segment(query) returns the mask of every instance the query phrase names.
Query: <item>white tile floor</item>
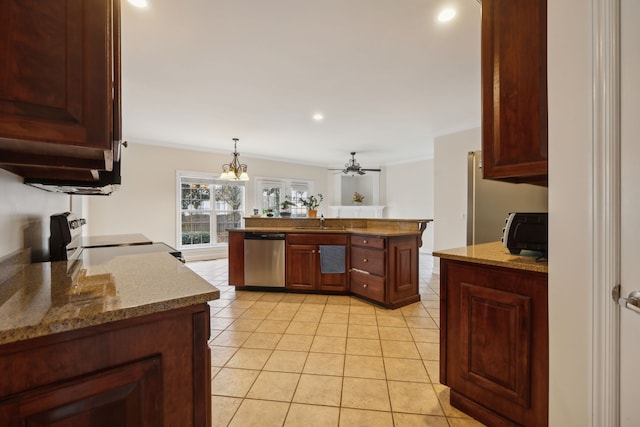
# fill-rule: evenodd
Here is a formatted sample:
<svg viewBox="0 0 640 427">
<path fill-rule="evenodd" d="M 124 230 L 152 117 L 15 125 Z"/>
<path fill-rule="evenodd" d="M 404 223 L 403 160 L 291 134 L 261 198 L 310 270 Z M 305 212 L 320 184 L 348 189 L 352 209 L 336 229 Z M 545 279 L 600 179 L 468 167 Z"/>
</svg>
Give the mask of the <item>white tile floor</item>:
<svg viewBox="0 0 640 427">
<path fill-rule="evenodd" d="M 211 303 L 212 397 L 213 426 L 478 426 L 482 425 L 449 405 L 449 389 L 438 383 L 439 351 L 439 277 L 433 273 L 433 257 L 420 254 L 420 287 L 421 301 L 396 310 L 387 310 L 354 297 L 298 294 L 293 293 L 237 291 L 228 284 L 227 259 L 189 263 L 189 267 L 220 289 L 221 298 Z"/>
</svg>

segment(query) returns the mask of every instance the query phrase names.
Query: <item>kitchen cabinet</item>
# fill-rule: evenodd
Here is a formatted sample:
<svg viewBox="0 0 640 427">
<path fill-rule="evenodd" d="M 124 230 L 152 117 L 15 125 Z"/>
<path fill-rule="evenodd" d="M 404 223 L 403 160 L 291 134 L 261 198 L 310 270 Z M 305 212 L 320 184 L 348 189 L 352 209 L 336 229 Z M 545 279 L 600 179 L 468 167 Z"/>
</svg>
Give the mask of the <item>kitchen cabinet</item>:
<svg viewBox="0 0 640 427">
<path fill-rule="evenodd" d="M 229 264 L 228 269 L 229 269 L 228 274 L 229 284 L 237 287 L 244 286 L 245 281 L 244 278 L 244 232 L 234 231 L 236 230 L 229 230 L 228 255 Z"/>
<path fill-rule="evenodd" d="M 352 293 L 377 302 L 391 308 L 396 308 L 420 300 L 418 277 L 418 243 L 419 237 L 415 235 L 391 236 L 378 236 L 355 234 L 350 237 L 351 251 L 350 288 Z"/>
<path fill-rule="evenodd" d="M 481 67 L 482 73 L 482 130 L 483 174 L 485 179 L 491 179 L 547 185 L 548 161 L 547 99 L 546 20 L 546 0 L 483 0 L 482 5 Z"/>
<path fill-rule="evenodd" d="M 210 351 L 208 346 L 210 317 L 208 304 L 204 303 L 11 343 L 0 346 L 0 372 L 11 373 L 0 384 L 0 425 L 9 427 L 29 425 L 46 426 L 122 426 L 126 425 L 147 426 L 211 426 Z"/>
<path fill-rule="evenodd" d="M 120 0 L 69 1 L 65 0 L 50 0 L 42 2 L 27 2 L 15 0 L 0 0 L 0 78 L 0 166 L 30 180 L 97 181 L 108 172 L 119 159 L 121 132 L 120 89 Z"/>
<path fill-rule="evenodd" d="M 541 426 L 548 424 L 548 340 L 547 273 L 521 270 L 447 259 L 440 259 L 441 295 L 440 382 L 450 387 L 451 404 L 488 425 L 508 425 Z"/>
<path fill-rule="evenodd" d="M 287 289 L 314 291 L 343 292 L 348 291 L 348 279 L 346 269 L 348 264 L 346 248 L 348 244 L 348 236 L 344 234 L 331 234 L 317 233 L 299 234 L 291 233 L 287 235 L 286 256 L 286 285 Z M 321 245 L 345 246 L 344 270 L 340 273 L 323 273 L 321 267 Z"/>
</svg>

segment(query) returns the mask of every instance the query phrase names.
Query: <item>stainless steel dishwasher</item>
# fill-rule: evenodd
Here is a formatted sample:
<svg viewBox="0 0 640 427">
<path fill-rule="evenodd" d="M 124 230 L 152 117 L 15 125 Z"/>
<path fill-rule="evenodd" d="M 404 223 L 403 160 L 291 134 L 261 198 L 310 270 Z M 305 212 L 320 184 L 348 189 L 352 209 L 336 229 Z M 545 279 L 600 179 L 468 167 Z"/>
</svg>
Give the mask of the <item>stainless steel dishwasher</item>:
<svg viewBox="0 0 640 427">
<path fill-rule="evenodd" d="M 244 270 L 245 286 L 280 287 L 285 287 L 285 233 L 265 233 L 247 232 L 244 236 Z"/>
</svg>

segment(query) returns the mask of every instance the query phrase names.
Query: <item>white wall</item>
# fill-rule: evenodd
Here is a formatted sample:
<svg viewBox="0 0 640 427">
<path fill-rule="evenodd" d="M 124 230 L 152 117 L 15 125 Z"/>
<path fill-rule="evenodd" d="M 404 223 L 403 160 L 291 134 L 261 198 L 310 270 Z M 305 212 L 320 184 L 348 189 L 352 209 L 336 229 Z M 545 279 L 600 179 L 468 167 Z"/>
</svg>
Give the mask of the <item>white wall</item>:
<svg viewBox="0 0 640 427">
<path fill-rule="evenodd" d="M 472 129 L 448 135 L 437 137 L 434 142 L 435 163 L 434 172 L 434 204 L 435 208 L 434 217 L 435 226 L 434 249 L 439 250 L 467 246 L 467 207 L 468 165 L 467 160 L 469 151 L 474 151 L 481 148 L 481 128 Z M 438 269 L 439 263 L 436 263 L 436 269 Z"/>
<path fill-rule="evenodd" d="M 131 142 L 123 152 L 122 173 L 123 186 L 108 197 L 87 197 L 89 217 L 88 235 L 142 233 L 154 241 L 162 241 L 172 246 L 176 245 L 176 170 L 213 173 L 217 175 L 222 164 L 230 161 L 230 155 L 179 149 Z M 385 169 L 380 177 L 381 201 L 386 200 L 385 217 L 410 218 L 433 218 L 433 159 L 418 162 L 391 166 Z M 252 158 L 242 155 L 241 161 L 248 164 L 250 176 L 303 179 L 315 181 L 314 193 L 323 193 L 326 197 L 319 210 L 326 217 L 328 208 L 334 196 L 333 187 L 335 176 L 324 168 Z M 433 249 L 433 227 L 431 223 L 424 234 L 422 251 L 430 253 Z M 249 181 L 247 189 L 247 215 L 253 209 L 254 191 L 253 181 Z"/>
<path fill-rule="evenodd" d="M 393 165 L 385 168 L 386 184 L 386 206 L 383 217 L 391 218 L 418 219 L 422 218 L 433 219 L 434 215 L 434 159 L 429 159 L 416 162 Z M 423 245 L 420 249 L 421 252 L 429 253 L 433 251 L 434 225 L 430 222 L 423 236 Z"/>
<path fill-rule="evenodd" d="M 178 149 L 144 144 L 129 141 L 129 147 L 123 150 L 122 159 L 122 186 L 109 197 L 88 197 L 89 223 L 89 235 L 142 233 L 154 241 L 160 241 L 176 247 L 176 170 L 219 174 L 222 164 L 231 161 L 231 155 Z M 251 158 L 241 155 L 240 160 L 247 164 L 250 177 L 266 177 L 303 179 L 315 181 L 314 193 L 327 194 L 327 170 L 323 168 Z M 253 180 L 248 182 L 246 197 L 247 203 L 245 214 L 249 214 L 253 208 L 254 192 Z M 326 213 L 329 204 L 326 198 L 319 208 L 319 213 Z"/>
<path fill-rule="evenodd" d="M 549 168 L 549 291 L 550 375 L 549 418 L 551 426 L 591 426 L 591 359 L 592 287 L 591 256 L 592 246 L 591 165 L 594 158 L 591 145 L 592 109 L 592 64 L 591 49 L 592 29 L 591 2 L 580 0 L 557 0 L 548 2 Z"/>
<path fill-rule="evenodd" d="M 0 169 L 0 259 L 24 249 L 31 249 L 32 261 L 40 261 L 48 259 L 49 249 L 48 239 L 49 235 L 49 216 L 53 214 L 71 210 L 71 197 L 65 194 L 51 193 L 25 185 L 21 177 Z M 73 200 L 81 198 L 75 195 Z"/>
</svg>

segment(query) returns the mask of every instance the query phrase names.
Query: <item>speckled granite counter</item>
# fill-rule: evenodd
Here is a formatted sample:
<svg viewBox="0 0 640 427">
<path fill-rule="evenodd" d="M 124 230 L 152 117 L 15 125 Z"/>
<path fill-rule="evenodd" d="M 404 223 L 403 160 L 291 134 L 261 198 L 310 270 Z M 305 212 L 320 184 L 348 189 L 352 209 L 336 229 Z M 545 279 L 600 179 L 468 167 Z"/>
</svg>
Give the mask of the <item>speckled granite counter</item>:
<svg viewBox="0 0 640 427">
<path fill-rule="evenodd" d="M 340 228 L 326 227 L 322 228 L 318 227 L 246 227 L 233 230 L 235 232 L 250 232 L 303 233 L 323 233 L 352 234 L 361 234 L 387 236 L 393 236 L 412 235 L 422 233 L 418 230 L 396 230 L 381 228 Z"/>
<path fill-rule="evenodd" d="M 324 218 L 324 227 L 321 227 L 321 218 L 281 218 L 245 217 L 245 228 L 234 230 L 242 232 L 270 232 L 293 233 L 334 233 L 361 234 L 385 236 L 398 236 L 419 234 L 423 233 L 431 219 L 418 219 L 340 218 Z"/>
<path fill-rule="evenodd" d="M 131 254 L 120 256 L 91 256 L 93 249 L 85 249 L 79 261 L 69 267 L 67 261 L 31 264 L 19 269 L 12 269 L 9 277 L 0 277 L 0 344 L 4 344 L 105 323 L 202 303 L 219 298 L 219 290 L 203 279 L 167 252 Z"/>
<path fill-rule="evenodd" d="M 501 242 L 492 242 L 488 243 L 433 252 L 433 256 L 446 259 L 470 262 L 478 264 L 489 265 L 514 269 L 539 272 L 544 273 L 548 273 L 548 264 L 546 260 L 542 261 L 535 261 L 540 254 L 533 251 L 522 251 L 520 255 L 516 255 L 510 254 L 508 249 L 503 246 Z"/>
</svg>

